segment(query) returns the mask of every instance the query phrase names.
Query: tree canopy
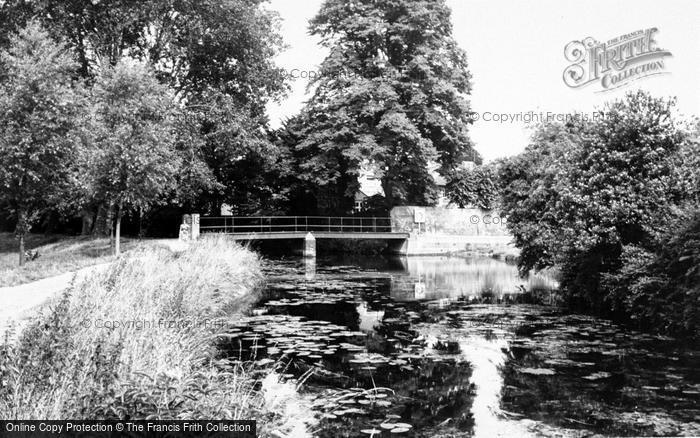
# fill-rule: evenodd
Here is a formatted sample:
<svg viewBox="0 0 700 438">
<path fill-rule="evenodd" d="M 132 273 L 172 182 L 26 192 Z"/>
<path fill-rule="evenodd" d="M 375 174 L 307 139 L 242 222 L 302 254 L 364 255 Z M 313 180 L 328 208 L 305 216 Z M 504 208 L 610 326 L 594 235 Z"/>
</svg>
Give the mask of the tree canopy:
<svg viewBox="0 0 700 438">
<path fill-rule="evenodd" d="M 608 105 L 605 110 L 606 117 L 591 121 L 575 121 L 565 124 L 545 124 L 536 132 L 524 153 L 503 162 L 499 170 L 499 183 L 503 190 L 501 202 L 516 243 L 522 250 L 520 263 L 522 270 L 555 266 L 561 269 L 563 287 L 571 301 L 604 312 L 630 312 L 626 303 L 630 282 L 619 281 L 630 270 L 637 272 L 638 265 L 645 265 L 661 247 L 663 241 L 673 241 L 672 224 L 680 217 L 692 217 L 692 213 L 676 213 L 677 209 L 693 192 L 686 189 L 699 172 L 679 163 L 692 154 L 686 149 L 694 145 L 671 115 L 675 101 L 654 97 L 640 90 Z"/>
<path fill-rule="evenodd" d="M 145 65 L 134 62 L 123 61 L 103 72 L 93 87 L 93 119 L 90 125 L 90 142 L 86 155 L 85 172 L 89 177 L 89 184 L 93 195 L 116 207 L 117 217 L 117 254 L 119 246 L 119 227 L 121 218 L 126 209 L 146 209 L 162 200 L 164 193 L 173 192 L 177 173 L 180 168 L 180 157 L 175 148 L 175 135 L 174 120 L 176 107 L 172 94 L 166 86 L 159 83 Z"/>
<path fill-rule="evenodd" d="M 450 178 L 446 187 L 446 194 L 449 200 L 461 208 L 470 207 L 476 207 L 488 210 L 496 208 L 498 197 L 495 168 L 491 166 L 479 166 L 472 169 L 461 168 L 451 173 Z"/>
<path fill-rule="evenodd" d="M 37 19 L 54 37 L 67 41 L 79 61 L 79 70 L 83 77 L 95 77 L 104 68 L 116 65 L 124 56 L 152 64 L 160 80 L 171 86 L 181 96 L 190 96 L 217 89 L 236 98 L 237 102 L 255 109 L 255 115 L 263 114 L 266 99 L 278 97 L 285 89 L 284 78 L 279 68 L 274 65 L 273 58 L 283 44 L 277 29 L 277 15 L 261 7 L 265 0 L 146 0 L 142 1 L 118 0 L 85 1 L 81 0 L 6 0 L 0 7 L 2 34 L 19 31 L 30 19 Z"/>
<path fill-rule="evenodd" d="M 451 12 L 443 0 L 410 1 L 406 0 L 362 0 L 353 2 L 326 0 L 310 26 L 311 33 L 321 37 L 322 43 L 330 52 L 321 65 L 321 75 L 310 84 L 313 95 L 299 117 L 291 121 L 287 126 L 299 141 L 291 146 L 297 158 L 300 178 L 308 184 L 333 189 L 338 195 L 350 198 L 357 187 L 357 177 L 365 167 L 381 178 L 388 205 L 410 203 L 428 204 L 435 201 L 435 184 L 427 169 L 435 161 L 444 175 L 467 158 L 479 160 L 467 135 L 471 112 L 467 98 L 471 88 L 465 53 L 452 38 Z"/>
<path fill-rule="evenodd" d="M 9 48 L 0 52 L 0 65 L 2 69 L 0 84 L 0 195 L 17 220 L 16 232 L 20 239 L 20 265 L 24 260 L 24 235 L 44 210 L 61 202 L 60 198 L 70 186 L 74 176 L 76 157 L 76 126 L 80 122 L 82 111 L 82 98 L 72 79 L 77 65 L 66 45 L 53 41 L 37 22 L 31 22 L 27 27 L 9 38 Z"/>
</svg>

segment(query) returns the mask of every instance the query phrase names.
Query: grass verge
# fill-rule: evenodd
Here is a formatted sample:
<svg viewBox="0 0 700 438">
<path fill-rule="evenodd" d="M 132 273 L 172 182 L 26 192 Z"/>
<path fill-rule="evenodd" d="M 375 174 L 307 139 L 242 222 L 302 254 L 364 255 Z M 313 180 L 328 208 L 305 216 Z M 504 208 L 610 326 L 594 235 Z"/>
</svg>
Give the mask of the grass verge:
<svg viewBox="0 0 700 438">
<path fill-rule="evenodd" d="M 81 236 L 75 237 L 55 235 L 29 234 L 26 239 L 26 250 L 39 251 L 39 257 L 33 261 L 29 261 L 22 267 L 18 267 L 18 254 L 17 241 L 13 233 L 0 233 L 0 287 L 18 285 L 77 270 L 81 268 L 114 260 L 113 250 L 110 246 L 108 238 L 96 238 Z M 141 245 L 141 241 L 130 239 L 122 239 L 123 250 L 128 251 Z"/>
<path fill-rule="evenodd" d="M 218 358 L 215 343 L 216 335 L 226 328 L 216 322 L 226 321 L 244 310 L 263 281 L 257 256 L 223 237 L 215 237 L 198 242 L 183 252 L 174 253 L 162 248 L 135 249 L 128 257 L 122 256 L 105 273 L 95 274 L 76 284 L 47 312 L 24 330 L 17 341 L 0 348 L 0 418 L 29 419 L 258 419 L 259 434 L 264 437 L 267 429 L 281 429 L 287 420 L 268 408 L 260 383 L 271 373 Z"/>
</svg>

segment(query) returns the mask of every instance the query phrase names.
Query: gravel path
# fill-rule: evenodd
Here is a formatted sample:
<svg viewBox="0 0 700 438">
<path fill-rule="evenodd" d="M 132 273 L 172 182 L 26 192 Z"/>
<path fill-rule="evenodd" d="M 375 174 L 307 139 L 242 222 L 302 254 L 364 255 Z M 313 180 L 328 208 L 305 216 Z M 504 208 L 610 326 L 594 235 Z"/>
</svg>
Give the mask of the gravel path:
<svg viewBox="0 0 700 438">
<path fill-rule="evenodd" d="M 78 281 L 93 272 L 103 270 L 110 264 L 105 263 L 91 266 L 75 271 L 21 285 L 0 288 L 0 343 L 5 332 L 13 322 L 19 327 L 26 323 L 28 318 L 43 305 L 69 287 L 74 278 Z"/>
</svg>

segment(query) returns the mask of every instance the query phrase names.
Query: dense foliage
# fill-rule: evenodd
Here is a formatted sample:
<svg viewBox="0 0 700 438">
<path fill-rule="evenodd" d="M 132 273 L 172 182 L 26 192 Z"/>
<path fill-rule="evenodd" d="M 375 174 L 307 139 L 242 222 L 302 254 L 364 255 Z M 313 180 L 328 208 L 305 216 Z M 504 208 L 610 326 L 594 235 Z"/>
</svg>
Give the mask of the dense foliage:
<svg viewBox="0 0 700 438">
<path fill-rule="evenodd" d="M 132 115 L 131 121 L 137 121 L 132 132 L 100 129 L 100 114 L 83 107 L 92 117 L 74 116 L 67 110 L 60 114 L 65 122 L 75 124 L 81 140 L 73 139 L 71 145 L 78 156 L 69 163 L 87 163 L 92 172 L 78 172 L 71 166 L 54 166 L 47 161 L 50 172 L 62 172 L 73 175 L 70 188 L 62 187 L 59 174 L 50 186 L 61 192 L 60 200 L 52 201 L 46 190 L 45 208 L 19 216 L 19 210 L 6 199 L 0 200 L 3 219 L 10 213 L 10 224 L 29 222 L 22 218 L 41 215 L 50 223 L 80 215 L 83 222 L 82 233 L 111 234 L 115 221 L 120 215 L 119 202 L 105 193 L 103 181 L 112 177 L 96 174 L 95 157 L 104 153 L 107 143 L 117 144 L 118 136 L 128 150 L 132 139 L 141 145 L 162 140 L 170 145 L 166 154 L 153 152 L 166 160 L 145 159 L 139 170 L 142 174 L 168 175 L 167 184 L 158 183 L 158 190 L 152 190 L 153 184 L 143 184 L 139 190 L 153 194 L 152 201 L 130 202 L 135 208 L 123 212 L 138 213 L 139 222 L 147 223 L 148 215 L 168 210 L 176 218 L 184 212 L 218 213 L 222 204 L 228 203 L 241 213 L 267 212 L 277 201 L 278 146 L 270 140 L 265 108 L 269 101 L 281 97 L 287 90 L 283 73 L 273 62 L 282 45 L 276 14 L 267 10 L 260 0 L 149 0 L 142 2 L 111 0 L 99 1 L 9 0 L 0 3 L 0 51 L 20 51 L 12 36 L 29 26 L 41 34 L 41 45 L 56 46 L 64 60 L 57 60 L 47 52 L 44 65 L 28 67 L 31 60 L 5 57 L 1 80 L 6 88 L 14 87 L 11 63 L 17 60 L 38 77 L 45 76 L 47 84 L 55 75 L 49 69 L 60 71 L 67 79 L 60 83 L 76 90 L 86 89 L 90 98 L 79 103 L 92 108 L 99 106 L 97 89 L 123 63 L 143 65 L 141 74 L 152 91 L 168 96 L 156 112 L 152 108 Z M 137 86 L 122 80 L 115 85 L 113 97 L 123 103 Z M 35 94 L 32 98 L 41 102 L 51 90 L 24 88 Z M 104 122 L 101 127 L 131 124 L 125 114 L 124 120 Z M 17 137 L 7 135 L 7 144 L 22 148 Z M 160 196 L 167 198 L 167 207 L 153 208 Z M 8 109 L 9 102 L 3 102 L 3 113 Z M 101 166 L 101 170 L 109 173 L 110 166 Z M 147 91 L 142 100 L 155 95 Z M 15 117 L 29 117 L 16 111 Z M 138 131 L 145 124 L 149 125 L 146 131 Z M 174 231 L 177 223 L 168 223 Z M 41 119 L 51 122 L 51 115 Z"/>
<path fill-rule="evenodd" d="M 495 168 L 491 166 L 479 166 L 472 169 L 468 169 L 462 168 L 452 173 L 446 187 L 446 195 L 450 201 L 461 208 L 472 207 L 476 207 L 488 210 L 494 209 L 497 203 L 498 197 Z"/>
<path fill-rule="evenodd" d="M 692 336 L 700 341 L 700 307 L 698 303 L 700 299 L 700 210 L 675 218 L 678 223 L 669 223 L 670 228 L 660 239 L 652 250 L 639 246 L 625 246 L 621 258 L 621 267 L 619 272 L 603 275 L 603 283 L 613 302 L 639 327 Z"/>
<path fill-rule="evenodd" d="M 517 245 L 522 249 L 521 266 L 523 270 L 556 266 L 561 269 L 563 287 L 571 303 L 623 318 L 635 315 L 640 325 L 655 325 L 650 319 L 670 318 L 669 310 L 688 302 L 679 298 L 684 292 L 643 287 L 619 279 L 633 275 L 644 275 L 645 269 L 670 263 L 668 250 L 679 242 L 677 236 L 692 230 L 669 234 L 672 224 L 679 216 L 678 210 L 688 209 L 689 184 L 697 178 L 699 170 L 684 163 L 680 154 L 691 155 L 686 149 L 692 141 L 686 132 L 678 127 L 672 116 L 674 101 L 655 98 L 644 92 L 636 92 L 607 106 L 605 118 L 561 124 L 548 124 L 540 127 L 525 152 L 502 163 L 499 172 L 500 184 L 503 188 L 502 205 Z M 646 319 L 638 315 L 638 303 L 647 299 L 661 306 L 647 306 Z M 676 254 L 692 250 L 686 247 L 677 247 Z M 697 296 L 690 293 L 688 300 L 696 302 Z M 674 326 L 687 324 L 691 319 L 685 319 Z M 673 282 L 684 282 L 678 277 L 674 277 Z"/>
<path fill-rule="evenodd" d="M 325 191 L 332 198 L 346 200 L 338 205 L 323 206 L 324 209 L 346 210 L 358 185 L 358 177 L 364 170 L 381 179 L 387 206 L 407 204 L 431 204 L 437 199 L 435 183 L 428 169 L 436 161 L 443 176 L 467 158 L 479 159 L 468 137 L 470 108 L 466 98 L 471 88 L 466 56 L 453 39 L 450 11 L 444 0 L 357 1 L 327 0 L 311 23 L 310 29 L 330 52 L 321 65 L 321 74 L 309 86 L 315 91 L 302 113 L 287 124 L 289 145 L 295 158 L 297 174 L 305 187 L 321 199 Z"/>
<path fill-rule="evenodd" d="M 52 41 L 37 23 L 32 22 L 18 34 L 11 38 L 9 49 L 0 52 L 0 62 L 2 69 L 0 80 L 0 200 L 4 202 L 17 221 L 16 231 L 20 242 L 20 266 L 24 261 L 24 236 L 45 210 L 62 202 L 61 197 L 71 189 L 75 159 L 77 155 L 76 140 L 76 126 L 82 116 L 80 92 L 73 86 L 71 78 L 76 67 L 65 45 Z"/>
<path fill-rule="evenodd" d="M 116 252 L 119 253 L 119 243 L 121 219 L 125 211 L 132 209 L 142 211 L 159 202 L 166 193 L 173 192 L 176 174 L 181 164 L 174 146 L 175 138 L 174 120 L 175 106 L 173 97 L 167 87 L 157 82 L 144 65 L 122 61 L 102 74 L 97 80 L 92 92 L 93 116 L 87 134 L 89 143 L 85 153 L 84 173 L 88 176 L 89 194 L 116 209 Z"/>
</svg>

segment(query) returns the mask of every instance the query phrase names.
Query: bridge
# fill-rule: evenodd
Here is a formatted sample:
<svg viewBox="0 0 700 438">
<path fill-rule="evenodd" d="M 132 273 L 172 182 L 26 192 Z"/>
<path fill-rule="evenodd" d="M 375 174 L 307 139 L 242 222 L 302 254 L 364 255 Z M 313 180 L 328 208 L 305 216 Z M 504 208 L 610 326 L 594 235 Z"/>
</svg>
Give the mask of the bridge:
<svg viewBox="0 0 700 438">
<path fill-rule="evenodd" d="M 371 239 L 395 241 L 400 246 L 410 237 L 408 232 L 393 232 L 391 218 L 385 217 L 339 217 L 317 216 L 225 216 L 221 217 L 201 217 L 199 224 L 200 233 L 223 233 L 231 236 L 236 240 L 246 241 L 257 240 L 286 239 L 301 239 L 305 240 L 304 256 L 315 256 L 315 239 Z"/>
<path fill-rule="evenodd" d="M 316 239 L 373 239 L 387 241 L 392 252 L 404 255 L 433 255 L 467 251 L 497 252 L 518 255 L 517 249 L 512 245 L 512 237 L 503 223 L 494 212 L 474 208 L 462 209 L 448 209 L 432 207 L 402 206 L 392 208 L 391 217 L 341 217 L 319 216 L 239 216 L 201 217 L 197 214 L 184 215 L 180 230 L 181 239 L 186 240 L 196 239 L 200 233 L 225 233 L 240 241 L 283 239 L 292 239 L 304 242 L 304 255 L 311 256 L 315 255 Z"/>
</svg>

